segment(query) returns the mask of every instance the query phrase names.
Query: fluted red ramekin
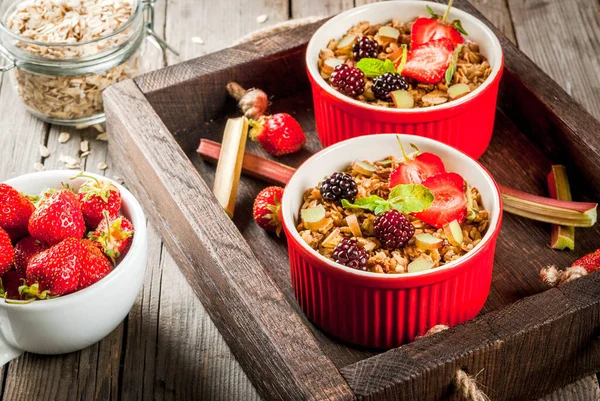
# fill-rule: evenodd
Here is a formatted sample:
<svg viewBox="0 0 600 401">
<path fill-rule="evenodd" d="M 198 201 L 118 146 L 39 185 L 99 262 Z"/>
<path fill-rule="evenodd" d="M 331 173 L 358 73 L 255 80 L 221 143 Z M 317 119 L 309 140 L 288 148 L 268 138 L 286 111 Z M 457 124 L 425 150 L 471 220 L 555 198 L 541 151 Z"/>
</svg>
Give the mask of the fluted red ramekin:
<svg viewBox="0 0 600 401">
<path fill-rule="evenodd" d="M 416 144 L 420 150 L 435 153 L 443 159 L 447 170 L 461 174 L 469 184 L 479 189 L 484 207 L 490 212 L 490 225 L 481 242 L 462 258 L 426 272 L 399 274 L 384 274 L 359 271 L 333 262 L 309 247 L 300 236 L 296 228 L 304 192 L 335 171 L 341 171 L 356 159 L 376 161 L 391 155 L 401 156 L 395 135 L 381 134 L 350 139 L 329 147 L 311 157 L 298 169 L 287 185 L 282 199 L 283 225 L 288 242 L 292 283 L 296 299 L 304 312 L 314 324 L 338 338 L 351 343 L 372 348 L 391 348 L 410 341 L 436 324 L 456 325 L 476 316 L 484 305 L 490 290 L 496 241 L 501 225 L 502 205 L 499 191 L 492 177 L 479 163 L 464 153 L 431 139 L 408 135 L 400 135 L 402 142 Z"/>
<path fill-rule="evenodd" d="M 450 12 L 449 20 L 460 19 L 464 28 L 469 34 L 465 39 L 478 43 L 482 54 L 489 60 L 492 70 L 491 74 L 482 85 L 464 97 L 441 105 L 424 108 L 406 109 L 386 108 L 364 103 L 341 94 L 331 87 L 319 74 L 318 62 L 320 50 L 326 47 L 330 39 L 342 37 L 349 28 L 361 21 L 368 21 L 374 24 L 387 22 L 393 18 L 408 22 L 420 16 L 428 16 L 426 9 L 427 5 L 440 15 L 444 14 L 446 5 L 432 2 L 414 1 L 386 1 L 358 7 L 340 14 L 326 22 L 315 32 L 308 45 L 306 56 L 308 75 L 312 89 L 317 131 L 322 144 L 325 147 L 343 140 L 367 134 L 400 132 L 432 138 L 454 147 L 478 159 L 485 151 L 492 137 L 498 89 L 503 69 L 503 53 L 498 39 L 484 23 L 469 14 L 454 8 Z"/>
</svg>

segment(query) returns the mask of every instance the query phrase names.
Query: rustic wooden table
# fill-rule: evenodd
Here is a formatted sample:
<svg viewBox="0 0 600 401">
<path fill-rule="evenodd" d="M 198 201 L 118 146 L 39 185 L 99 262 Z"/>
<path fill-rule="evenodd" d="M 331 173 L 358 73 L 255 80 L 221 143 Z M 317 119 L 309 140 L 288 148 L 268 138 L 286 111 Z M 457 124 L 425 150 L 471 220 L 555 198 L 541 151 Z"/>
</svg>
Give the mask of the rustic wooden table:
<svg viewBox="0 0 600 401">
<path fill-rule="evenodd" d="M 150 226 L 148 270 L 144 286 L 129 316 L 114 332 L 97 344 L 79 352 L 61 356 L 42 356 L 25 354 L 0 370 L 0 394 L 4 400 L 85 400 L 98 399 L 149 400 L 153 399 L 254 400 L 260 398 L 240 367 L 154 230 Z M 545 0 L 471 0 L 483 13 L 591 113 L 600 120 L 600 4 L 599 0 L 571 0 L 549 2 Z M 178 58 L 168 53 L 164 58 L 155 50 L 149 50 L 146 61 L 148 68 L 156 68 L 215 51 L 227 46 L 248 32 L 291 18 L 331 15 L 367 1 L 361 0 L 270 0 L 187 1 L 159 1 L 156 5 L 156 28 L 182 55 Z M 92 153 L 80 162 L 86 170 L 118 178 L 119 172 L 112 169 L 106 143 L 96 139 L 97 131 L 92 128 L 80 130 L 46 124 L 28 115 L 18 102 L 8 77 L 4 75 L 0 89 L 0 181 L 35 170 L 33 165 L 40 162 L 48 169 L 64 168 L 60 156 L 76 156 L 82 141 L 88 141 Z M 555 400 L 600 400 L 600 392 L 596 378 L 587 378 L 547 398 Z M 70 141 L 59 145 L 58 136 L 64 131 L 72 133 Z M 46 145 L 51 153 L 46 159 L 40 156 L 39 145 Z M 256 20 L 262 14 L 269 18 L 262 24 Z M 108 169 L 101 171 L 99 164 L 108 163 Z"/>
</svg>

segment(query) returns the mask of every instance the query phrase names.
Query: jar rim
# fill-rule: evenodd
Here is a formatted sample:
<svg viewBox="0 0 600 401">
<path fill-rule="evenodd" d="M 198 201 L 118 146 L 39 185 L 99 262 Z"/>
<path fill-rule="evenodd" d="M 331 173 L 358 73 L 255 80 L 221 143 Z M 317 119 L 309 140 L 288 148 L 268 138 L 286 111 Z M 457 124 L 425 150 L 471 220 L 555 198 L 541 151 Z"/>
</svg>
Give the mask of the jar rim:
<svg viewBox="0 0 600 401">
<path fill-rule="evenodd" d="M 13 38 L 26 43 L 39 46 L 54 47 L 66 47 L 81 46 L 98 42 L 112 37 L 122 32 L 131 26 L 142 9 L 140 0 L 134 0 L 135 4 L 134 10 L 128 20 L 114 31 L 106 35 L 93 39 L 81 42 L 72 43 L 52 42 L 46 42 L 29 39 L 22 36 L 12 31 L 6 24 L 6 17 L 9 11 L 10 11 L 20 2 L 16 2 L 7 12 L 0 20 L 0 30 Z M 4 0 L 0 0 L 0 5 Z"/>
</svg>

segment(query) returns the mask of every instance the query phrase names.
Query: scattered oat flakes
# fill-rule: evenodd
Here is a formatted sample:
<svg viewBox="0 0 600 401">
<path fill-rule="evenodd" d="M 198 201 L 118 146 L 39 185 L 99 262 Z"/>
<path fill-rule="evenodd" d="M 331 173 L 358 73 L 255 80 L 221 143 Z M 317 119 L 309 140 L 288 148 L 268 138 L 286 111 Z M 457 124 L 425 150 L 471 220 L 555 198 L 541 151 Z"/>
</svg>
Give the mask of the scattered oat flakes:
<svg viewBox="0 0 600 401">
<path fill-rule="evenodd" d="M 101 133 L 96 136 L 96 140 L 101 141 L 108 141 L 108 134 L 106 133 Z"/>
<path fill-rule="evenodd" d="M 83 151 L 85 152 L 81 152 L 79 156 L 80 158 L 84 158 L 88 156 L 91 152 L 89 151 Z"/>
<path fill-rule="evenodd" d="M 59 143 L 63 144 L 69 141 L 70 137 L 70 133 L 66 132 L 62 132 L 59 134 L 58 141 Z"/>
<path fill-rule="evenodd" d="M 195 36 L 191 38 L 191 40 L 193 43 L 203 45 L 204 43 L 204 41 L 199 37 Z"/>
<path fill-rule="evenodd" d="M 81 168 L 81 166 L 79 162 L 74 158 L 70 156 L 62 155 L 61 155 L 59 159 L 60 161 L 64 163 L 66 168 L 71 169 L 76 169 Z"/>
<path fill-rule="evenodd" d="M 95 124 L 94 123 L 93 128 L 95 128 L 98 132 L 103 133 L 105 132 L 105 128 L 103 124 Z"/>
<path fill-rule="evenodd" d="M 261 24 L 267 21 L 268 17 L 268 15 L 264 14 L 263 15 L 259 15 L 256 19 L 257 23 Z"/>
<path fill-rule="evenodd" d="M 88 152 L 89 154 L 89 142 L 86 140 L 85 140 L 80 143 L 80 149 L 82 153 Z"/>
<path fill-rule="evenodd" d="M 106 163 L 102 162 L 100 162 L 97 167 L 100 170 L 105 170 L 109 167 L 108 166 Z"/>
<path fill-rule="evenodd" d="M 45 170 L 45 166 L 41 163 L 40 162 L 36 162 L 35 164 L 34 162 L 34 167 L 35 171 L 43 171 Z"/>
<path fill-rule="evenodd" d="M 39 147 L 39 152 L 41 156 L 45 158 L 49 157 L 51 153 L 50 152 L 46 146 L 42 144 L 40 144 Z"/>
</svg>

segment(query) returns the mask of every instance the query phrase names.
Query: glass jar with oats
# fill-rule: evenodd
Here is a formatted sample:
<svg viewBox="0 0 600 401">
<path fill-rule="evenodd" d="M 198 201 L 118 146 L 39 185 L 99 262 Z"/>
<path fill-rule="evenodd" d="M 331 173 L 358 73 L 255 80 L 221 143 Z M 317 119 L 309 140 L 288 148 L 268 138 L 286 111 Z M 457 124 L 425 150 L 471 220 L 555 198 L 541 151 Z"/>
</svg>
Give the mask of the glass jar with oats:
<svg viewBox="0 0 600 401">
<path fill-rule="evenodd" d="M 155 36 L 152 27 L 153 3 L 136 0 L 0 0 L 0 54 L 4 60 L 3 71 L 10 70 L 14 85 L 20 98 L 30 113 L 47 122 L 64 125 L 85 126 L 104 122 L 102 91 L 112 84 L 139 75 L 143 64 L 140 60 L 146 36 L 153 35 L 163 47 L 164 42 Z"/>
</svg>

